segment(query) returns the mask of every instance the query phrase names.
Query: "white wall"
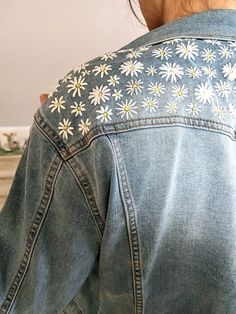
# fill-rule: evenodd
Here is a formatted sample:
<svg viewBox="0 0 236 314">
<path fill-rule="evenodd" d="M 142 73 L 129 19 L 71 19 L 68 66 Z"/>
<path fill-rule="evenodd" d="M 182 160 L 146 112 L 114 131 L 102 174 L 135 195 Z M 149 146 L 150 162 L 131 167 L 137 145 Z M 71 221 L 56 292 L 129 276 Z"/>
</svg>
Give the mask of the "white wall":
<svg viewBox="0 0 236 314">
<path fill-rule="evenodd" d="M 31 125 L 33 120 L 33 114 L 40 105 L 39 95 L 54 89 L 60 79 L 73 68 L 80 64 L 98 56 L 103 53 L 118 49 L 149 30 L 137 22 L 129 9 L 127 0 L 0 0 L 0 126 L 18 126 Z"/>
</svg>

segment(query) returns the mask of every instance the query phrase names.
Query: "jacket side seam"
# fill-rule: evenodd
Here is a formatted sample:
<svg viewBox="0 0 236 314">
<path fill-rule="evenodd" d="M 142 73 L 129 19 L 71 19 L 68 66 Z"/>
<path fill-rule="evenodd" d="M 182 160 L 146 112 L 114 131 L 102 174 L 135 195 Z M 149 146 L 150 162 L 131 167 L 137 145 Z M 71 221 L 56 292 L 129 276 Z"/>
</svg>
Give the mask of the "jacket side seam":
<svg viewBox="0 0 236 314">
<path fill-rule="evenodd" d="M 103 218 L 99 211 L 94 195 L 91 185 L 84 172 L 81 168 L 78 162 L 77 162 L 73 159 L 69 159 L 66 163 L 71 172 L 81 189 L 83 193 L 88 206 L 93 219 L 96 227 L 98 231 L 100 238 L 102 238 L 105 226 L 105 223 Z M 76 173 L 80 174 L 77 177 Z"/>
<path fill-rule="evenodd" d="M 20 265 L 14 279 L 2 304 L 0 310 L 2 314 L 9 313 L 10 309 L 14 302 L 28 270 L 33 251 L 38 237 L 46 216 L 52 197 L 55 184 L 60 170 L 62 165 L 63 161 L 59 155 L 56 155 L 49 169 L 46 179 L 45 183 L 44 190 L 40 204 L 34 216 L 29 233 L 27 238 L 25 251 Z"/>
<path fill-rule="evenodd" d="M 122 154 L 119 146 L 118 139 L 114 138 L 112 139 L 108 136 L 114 148 L 118 166 L 118 175 L 120 179 L 121 187 L 121 195 L 122 195 L 127 223 L 128 231 L 131 253 L 131 259 L 133 278 L 134 295 L 135 307 L 135 314 L 143 314 L 143 282 L 141 266 L 141 256 L 137 223 L 137 219 L 132 196 L 130 190 Z"/>
</svg>

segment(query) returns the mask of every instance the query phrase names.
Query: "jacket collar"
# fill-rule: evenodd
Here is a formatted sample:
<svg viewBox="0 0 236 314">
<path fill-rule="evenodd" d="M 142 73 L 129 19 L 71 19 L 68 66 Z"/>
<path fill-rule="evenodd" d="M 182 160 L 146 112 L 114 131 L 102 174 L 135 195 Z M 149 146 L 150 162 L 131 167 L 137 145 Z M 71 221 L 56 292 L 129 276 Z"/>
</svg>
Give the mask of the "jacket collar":
<svg viewBox="0 0 236 314">
<path fill-rule="evenodd" d="M 145 34 L 126 45 L 122 49 L 138 48 L 139 46 L 148 45 L 154 44 L 160 42 L 173 39 L 177 37 L 188 38 L 220 39 L 231 40 L 236 41 L 236 10 L 228 9 L 211 9 L 213 10 L 204 11 L 187 16 L 166 24 L 151 31 Z"/>
</svg>

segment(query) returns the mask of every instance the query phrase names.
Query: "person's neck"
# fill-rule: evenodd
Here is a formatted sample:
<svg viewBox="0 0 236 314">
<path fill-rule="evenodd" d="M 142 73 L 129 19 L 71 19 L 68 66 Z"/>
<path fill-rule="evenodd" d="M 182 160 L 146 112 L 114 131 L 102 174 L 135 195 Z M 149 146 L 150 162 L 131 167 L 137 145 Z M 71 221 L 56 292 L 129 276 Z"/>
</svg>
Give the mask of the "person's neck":
<svg viewBox="0 0 236 314">
<path fill-rule="evenodd" d="M 165 24 L 176 20 L 185 16 L 188 16 L 193 14 L 196 13 L 208 10 L 219 9 L 232 9 L 236 10 L 236 0 L 210 0 L 208 1 L 208 5 L 206 8 L 206 4 L 202 1 L 192 1 L 192 3 L 191 4 L 188 0 L 183 6 L 182 1 L 176 1 L 176 5 L 175 6 L 171 5 L 172 0 L 170 1 L 164 1 L 163 10 L 163 19 Z"/>
</svg>

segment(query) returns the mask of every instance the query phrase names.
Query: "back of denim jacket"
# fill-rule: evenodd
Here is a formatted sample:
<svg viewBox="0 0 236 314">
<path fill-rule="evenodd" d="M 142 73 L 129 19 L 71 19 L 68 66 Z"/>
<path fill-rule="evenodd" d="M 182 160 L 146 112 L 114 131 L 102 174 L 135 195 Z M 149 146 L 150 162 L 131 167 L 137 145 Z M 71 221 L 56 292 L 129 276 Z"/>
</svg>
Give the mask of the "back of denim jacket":
<svg viewBox="0 0 236 314">
<path fill-rule="evenodd" d="M 236 306 L 236 10 L 210 10 L 177 20 L 150 32 L 117 51 L 107 53 L 74 68 L 62 79 L 45 104 L 37 110 L 31 134 L 17 170 L 8 198 L 0 215 L 0 297 L 1 313 L 17 313 L 150 314 L 172 313 L 177 314 L 236 314 Z"/>
</svg>

